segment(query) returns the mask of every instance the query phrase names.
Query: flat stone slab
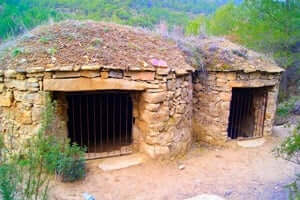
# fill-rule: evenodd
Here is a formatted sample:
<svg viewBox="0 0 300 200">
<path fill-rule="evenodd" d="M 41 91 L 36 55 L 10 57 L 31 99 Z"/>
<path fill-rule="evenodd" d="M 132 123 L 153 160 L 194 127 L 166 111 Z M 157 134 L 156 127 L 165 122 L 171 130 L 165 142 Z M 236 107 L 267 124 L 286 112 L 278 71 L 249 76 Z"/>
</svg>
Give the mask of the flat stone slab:
<svg viewBox="0 0 300 200">
<path fill-rule="evenodd" d="M 237 144 L 242 147 L 248 148 L 252 148 L 261 146 L 265 143 L 265 139 L 263 138 L 257 138 L 259 139 L 254 139 L 246 140 L 238 141 Z"/>
<path fill-rule="evenodd" d="M 100 161 L 99 168 L 104 171 L 108 171 L 117 170 L 134 166 L 141 164 L 146 161 L 146 156 L 142 154 L 133 154 L 131 155 L 121 156 L 109 158 L 106 158 Z"/>
<path fill-rule="evenodd" d="M 219 196 L 210 194 L 201 194 L 203 195 L 200 195 L 190 198 L 184 200 L 225 200 L 225 199 Z"/>
</svg>

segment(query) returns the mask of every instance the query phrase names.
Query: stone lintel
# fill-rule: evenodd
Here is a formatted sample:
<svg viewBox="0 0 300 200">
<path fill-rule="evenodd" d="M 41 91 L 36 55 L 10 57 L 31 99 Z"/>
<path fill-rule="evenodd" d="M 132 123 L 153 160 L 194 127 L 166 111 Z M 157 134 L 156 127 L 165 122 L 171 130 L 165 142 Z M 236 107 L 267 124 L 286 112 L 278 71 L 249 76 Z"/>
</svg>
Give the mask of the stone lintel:
<svg viewBox="0 0 300 200">
<path fill-rule="evenodd" d="M 141 91 L 146 89 L 147 85 L 145 84 L 134 81 L 131 81 L 119 79 L 115 79 L 107 78 L 109 79 L 95 78 L 75 78 L 73 79 L 44 79 L 44 90 L 47 91 L 63 91 L 67 92 L 80 91 L 84 91 L 105 90 L 132 90 Z"/>
<path fill-rule="evenodd" d="M 278 82 L 278 80 L 248 80 L 242 81 L 242 80 L 240 81 L 229 81 L 229 86 L 232 87 L 258 87 L 273 86 L 277 84 Z"/>
</svg>

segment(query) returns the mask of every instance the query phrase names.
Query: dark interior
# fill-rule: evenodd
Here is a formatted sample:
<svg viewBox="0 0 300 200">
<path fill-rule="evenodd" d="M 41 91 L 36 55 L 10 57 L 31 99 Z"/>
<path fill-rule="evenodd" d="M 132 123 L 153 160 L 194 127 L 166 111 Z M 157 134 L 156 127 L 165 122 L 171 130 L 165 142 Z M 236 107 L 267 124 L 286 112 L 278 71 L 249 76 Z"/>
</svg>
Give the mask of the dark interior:
<svg viewBox="0 0 300 200">
<path fill-rule="evenodd" d="M 259 137 L 263 136 L 263 131 L 265 115 L 266 106 L 267 98 L 267 93 L 265 88 L 233 88 L 232 93 L 232 98 L 230 107 L 230 111 L 228 131 L 228 136 L 232 139 L 240 138 Z"/>
<path fill-rule="evenodd" d="M 68 114 L 69 118 L 68 123 L 69 137 L 72 143 L 76 143 L 83 147 L 86 147 L 88 153 L 98 153 L 119 150 L 123 146 L 130 145 L 132 142 L 133 107 L 133 105 L 129 93 L 112 91 L 106 91 L 108 92 L 90 93 L 70 93 L 67 95 L 68 105 Z"/>
</svg>

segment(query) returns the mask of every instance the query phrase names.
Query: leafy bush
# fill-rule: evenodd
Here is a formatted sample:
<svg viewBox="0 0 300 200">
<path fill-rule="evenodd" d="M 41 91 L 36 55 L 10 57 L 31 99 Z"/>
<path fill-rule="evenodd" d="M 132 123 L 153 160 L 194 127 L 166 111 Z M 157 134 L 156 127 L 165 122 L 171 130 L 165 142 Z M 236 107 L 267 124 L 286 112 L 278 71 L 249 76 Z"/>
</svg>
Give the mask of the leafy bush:
<svg viewBox="0 0 300 200">
<path fill-rule="evenodd" d="M 72 182 L 78 180 L 79 180 L 85 177 L 85 169 L 84 150 L 76 144 L 72 144 L 74 145 L 67 146 L 62 153 L 59 159 L 58 165 L 56 167 L 56 171 L 59 176 L 61 176 L 63 182 Z"/>
<path fill-rule="evenodd" d="M 294 129 L 292 134 L 283 141 L 279 147 L 275 149 L 276 155 L 290 161 L 300 164 L 300 125 L 300 121 L 299 123 L 295 129 Z"/>
<path fill-rule="evenodd" d="M 300 163 L 300 121 L 297 126 L 293 131 L 293 133 L 284 140 L 281 144 L 281 145 L 274 149 L 275 155 L 278 157 L 280 157 L 297 164 L 299 165 Z M 289 189 L 290 199 L 296 200 L 300 200 L 300 191 L 298 185 L 299 180 L 300 182 L 300 175 L 296 175 L 297 177 L 295 181 L 290 184 L 289 183 L 286 187 Z"/>
<path fill-rule="evenodd" d="M 50 125 L 54 117 L 55 106 L 48 95 L 46 102 L 46 105 L 40 127 L 37 134 L 36 134 L 26 141 L 18 151 L 9 148 L 9 145 L 6 145 L 3 136 L 0 137 L 0 196 L 4 200 L 20 199 L 25 200 L 47 199 L 50 180 L 56 174 L 63 176 L 65 181 L 74 181 L 84 177 L 85 173 L 85 169 L 84 150 L 76 145 L 70 145 L 69 141 L 65 141 L 61 138 L 56 137 L 47 132 Z"/>
<path fill-rule="evenodd" d="M 299 96 L 295 96 L 290 98 L 285 101 L 281 102 L 278 106 L 277 111 L 277 115 L 280 117 L 286 117 L 290 114 L 293 109 L 295 105 L 296 101 L 298 101 L 300 98 Z"/>
</svg>

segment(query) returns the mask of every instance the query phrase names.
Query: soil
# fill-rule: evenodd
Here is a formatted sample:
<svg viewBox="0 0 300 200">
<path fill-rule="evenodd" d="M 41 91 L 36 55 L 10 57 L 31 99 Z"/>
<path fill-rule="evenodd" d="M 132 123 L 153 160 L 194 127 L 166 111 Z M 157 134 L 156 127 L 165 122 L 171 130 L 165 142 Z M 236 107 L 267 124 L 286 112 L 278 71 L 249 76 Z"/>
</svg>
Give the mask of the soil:
<svg viewBox="0 0 300 200">
<path fill-rule="evenodd" d="M 229 200 L 261 200 L 277 200 L 288 199 L 288 191 L 284 186 L 294 180 L 296 173 L 300 172 L 300 167 L 287 161 L 274 157 L 272 150 L 288 133 L 291 128 L 275 127 L 273 136 L 265 137 L 266 141 L 261 146 L 253 148 L 244 148 L 237 145 L 236 142 L 231 142 L 230 147 L 223 148 L 210 146 L 203 144 L 195 144 L 189 153 L 183 159 L 172 161 L 154 161 L 150 160 L 140 165 L 115 171 L 107 172 L 101 171 L 98 167 L 99 160 L 89 161 L 88 166 L 88 172 L 85 180 L 73 183 L 63 183 L 56 181 L 50 193 L 50 199 L 65 200 L 72 200 L 83 199 L 82 195 L 85 191 L 92 195 L 98 200 L 181 200 L 205 193 L 218 195 Z"/>
<path fill-rule="evenodd" d="M 48 68 L 64 66 L 89 65 L 100 65 L 120 67 L 126 69 L 130 67 L 150 67 L 152 59 L 164 60 L 170 68 L 191 68 L 186 64 L 183 53 L 177 47 L 176 43 L 169 40 L 164 40 L 160 37 L 144 30 L 131 27 L 108 23 L 89 21 L 77 21 L 69 20 L 50 25 L 40 26 L 34 29 L 25 37 L 15 43 L 15 46 L 10 47 L 0 60 L 0 67 L 15 69 L 25 69 L 28 67 L 44 67 Z"/>
</svg>

